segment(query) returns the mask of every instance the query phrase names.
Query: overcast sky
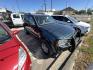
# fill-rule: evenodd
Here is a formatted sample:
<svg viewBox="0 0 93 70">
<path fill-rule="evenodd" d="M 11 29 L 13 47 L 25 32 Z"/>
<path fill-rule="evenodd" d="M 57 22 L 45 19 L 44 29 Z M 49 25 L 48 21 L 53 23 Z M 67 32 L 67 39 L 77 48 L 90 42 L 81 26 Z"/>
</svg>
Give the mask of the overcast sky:
<svg viewBox="0 0 93 70">
<path fill-rule="evenodd" d="M 0 0 L 0 8 L 4 7 L 2 8 L 8 8 L 10 10 L 14 11 L 18 11 L 19 8 L 20 10 L 21 11 L 30 12 L 35 10 L 42 9 L 42 7 L 45 7 L 43 6 L 44 0 Z M 53 9 L 60 10 L 61 10 L 66 7 L 66 3 L 67 1 L 67 5 L 72 7 L 73 8 L 77 9 L 78 10 L 88 8 L 93 8 L 93 0 L 52 0 L 53 2 Z M 50 9 L 51 0 L 46 0 L 47 8 L 48 9 Z"/>
</svg>

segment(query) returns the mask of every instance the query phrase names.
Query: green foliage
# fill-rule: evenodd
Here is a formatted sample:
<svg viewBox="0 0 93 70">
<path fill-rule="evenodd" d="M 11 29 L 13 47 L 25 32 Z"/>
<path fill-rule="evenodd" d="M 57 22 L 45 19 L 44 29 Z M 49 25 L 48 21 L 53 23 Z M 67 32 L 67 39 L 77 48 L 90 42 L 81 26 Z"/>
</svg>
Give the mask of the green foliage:
<svg viewBox="0 0 93 70">
<path fill-rule="evenodd" d="M 39 14 L 43 13 L 45 11 L 43 10 L 37 10 L 36 13 Z"/>
<path fill-rule="evenodd" d="M 88 53 L 89 56 L 90 54 L 90 58 L 92 62 L 93 60 L 93 27 L 92 29 L 93 25 L 93 20 L 90 21 L 91 27 L 91 32 L 88 34 L 89 35 L 84 37 L 84 41 L 82 45 L 79 50 L 82 52 Z"/>
<path fill-rule="evenodd" d="M 62 11 L 56 11 L 55 10 L 54 15 L 62 15 Z"/>
<path fill-rule="evenodd" d="M 88 15 L 92 15 L 93 10 L 89 8 L 88 10 L 87 8 L 87 13 Z"/>
<path fill-rule="evenodd" d="M 89 8 L 90 9 L 85 10 L 81 10 L 74 12 L 77 14 L 82 15 L 80 14 L 85 14 L 92 15 L 93 10 Z"/>
<path fill-rule="evenodd" d="M 86 10 L 81 10 L 77 12 L 79 13 L 77 14 L 86 14 Z"/>
</svg>

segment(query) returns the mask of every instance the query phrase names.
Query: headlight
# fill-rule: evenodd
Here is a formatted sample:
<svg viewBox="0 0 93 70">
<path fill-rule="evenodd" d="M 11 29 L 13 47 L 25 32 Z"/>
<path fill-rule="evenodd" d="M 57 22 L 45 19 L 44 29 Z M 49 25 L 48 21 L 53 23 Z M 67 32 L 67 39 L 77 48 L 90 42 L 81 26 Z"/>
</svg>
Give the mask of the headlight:
<svg viewBox="0 0 93 70">
<path fill-rule="evenodd" d="M 21 69 L 23 66 L 25 62 L 27 55 L 24 49 L 21 47 L 20 49 L 19 47 L 19 52 L 18 65 L 18 70 L 22 70 Z"/>
<path fill-rule="evenodd" d="M 90 27 L 86 27 L 87 31 L 90 32 Z"/>
<path fill-rule="evenodd" d="M 67 40 L 59 40 L 58 42 L 58 46 L 62 46 L 66 44 L 67 42 Z"/>
</svg>

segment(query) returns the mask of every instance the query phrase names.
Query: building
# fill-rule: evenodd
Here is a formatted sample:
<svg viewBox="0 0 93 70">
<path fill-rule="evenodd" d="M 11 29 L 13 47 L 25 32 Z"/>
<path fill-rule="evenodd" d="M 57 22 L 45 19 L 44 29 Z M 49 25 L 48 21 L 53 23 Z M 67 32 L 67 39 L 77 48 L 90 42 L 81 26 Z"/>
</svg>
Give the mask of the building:
<svg viewBox="0 0 93 70">
<path fill-rule="evenodd" d="M 76 11 L 77 12 L 78 11 L 70 7 L 68 7 L 66 8 L 62 10 L 61 10 L 63 15 L 74 15 Z"/>
</svg>

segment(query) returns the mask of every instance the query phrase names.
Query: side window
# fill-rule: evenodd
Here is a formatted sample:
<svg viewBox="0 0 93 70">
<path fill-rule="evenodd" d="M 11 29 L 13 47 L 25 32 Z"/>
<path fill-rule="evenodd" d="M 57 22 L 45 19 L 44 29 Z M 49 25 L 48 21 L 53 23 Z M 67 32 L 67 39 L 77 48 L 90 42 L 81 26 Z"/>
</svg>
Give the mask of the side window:
<svg viewBox="0 0 93 70">
<path fill-rule="evenodd" d="M 63 21 L 63 18 L 60 16 L 53 16 L 54 19 L 61 21 Z"/>
<path fill-rule="evenodd" d="M 4 36 L 2 35 L 7 35 L 7 33 L 0 25 L 0 37 Z"/>
<path fill-rule="evenodd" d="M 0 25 L 0 44 L 4 42 L 8 39 L 10 38 L 10 34 L 9 36 L 8 34 Z"/>
<path fill-rule="evenodd" d="M 13 18 L 19 18 L 21 17 L 17 14 L 15 14 L 14 13 Z"/>
<path fill-rule="evenodd" d="M 35 22 L 31 15 L 28 15 L 24 16 L 24 22 L 29 23 L 27 24 L 35 25 Z"/>
<path fill-rule="evenodd" d="M 44 23 L 43 19 L 45 18 L 42 16 L 34 16 L 36 20 L 39 25 Z"/>
<path fill-rule="evenodd" d="M 63 21 L 68 23 L 72 23 L 68 18 L 64 17 L 63 16 Z"/>
</svg>

